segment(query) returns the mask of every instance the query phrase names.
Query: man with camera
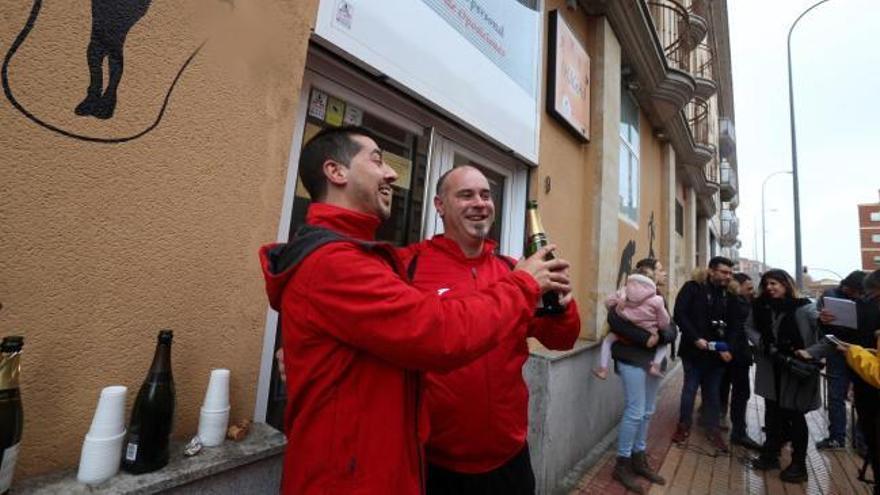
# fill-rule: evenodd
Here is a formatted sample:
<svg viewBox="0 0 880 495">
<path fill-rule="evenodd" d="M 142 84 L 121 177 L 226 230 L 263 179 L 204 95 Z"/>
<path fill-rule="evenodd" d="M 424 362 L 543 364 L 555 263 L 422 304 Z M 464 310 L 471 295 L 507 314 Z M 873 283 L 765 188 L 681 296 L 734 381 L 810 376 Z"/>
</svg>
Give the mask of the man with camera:
<svg viewBox="0 0 880 495">
<path fill-rule="evenodd" d="M 684 368 L 684 381 L 681 398 L 679 423 L 673 437 L 673 442 L 682 443 L 688 439 L 692 422 L 694 403 L 698 389 L 703 388 L 704 403 L 701 415 L 708 439 L 719 452 L 727 452 L 729 448 L 719 432 L 720 398 L 720 385 L 725 365 L 734 359 L 731 351 L 741 339 L 743 316 L 735 293 L 730 292 L 729 284 L 733 274 L 733 261 L 723 257 L 715 257 L 710 260 L 708 270 L 697 272 L 693 280 L 689 281 L 681 288 L 675 302 L 674 319 L 681 332 L 680 354 Z"/>
</svg>

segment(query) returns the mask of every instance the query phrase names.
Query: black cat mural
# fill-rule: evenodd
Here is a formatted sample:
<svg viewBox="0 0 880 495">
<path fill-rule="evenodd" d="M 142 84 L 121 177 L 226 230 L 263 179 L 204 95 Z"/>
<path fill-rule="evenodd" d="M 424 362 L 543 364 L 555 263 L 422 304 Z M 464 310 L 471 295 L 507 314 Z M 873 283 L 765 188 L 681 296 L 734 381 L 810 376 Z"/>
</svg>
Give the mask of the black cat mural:
<svg viewBox="0 0 880 495">
<path fill-rule="evenodd" d="M 104 120 L 112 118 L 117 107 L 117 93 L 124 71 L 124 46 L 129 32 L 149 10 L 152 0 L 91 0 L 92 25 L 86 57 L 90 79 L 85 98 L 73 110 L 76 115 L 94 117 Z M 9 79 L 9 66 L 14 56 L 33 29 L 42 7 L 42 0 L 33 0 L 29 17 L 6 53 L 0 73 L 5 97 L 17 110 L 34 123 L 46 129 L 71 138 L 98 143 L 122 143 L 142 137 L 157 127 L 163 117 L 172 93 L 183 73 L 208 40 L 203 41 L 184 62 L 171 82 L 154 121 L 141 131 L 125 137 L 100 137 L 83 135 L 57 126 L 32 113 L 15 98 Z M 218 0 L 227 4 L 234 10 L 234 0 Z M 106 79 L 103 68 L 105 59 L 109 68 Z"/>
<path fill-rule="evenodd" d="M 75 114 L 82 116 L 90 115 L 101 119 L 108 119 L 112 117 L 117 103 L 117 90 L 124 70 L 124 45 L 129 31 L 146 13 L 150 6 L 152 0 L 92 0 L 91 4 L 92 20 L 90 40 L 87 50 L 87 59 L 90 77 L 90 81 L 85 99 L 75 109 Z M 107 58 L 109 69 L 109 82 L 104 90 L 103 64 Z"/>
</svg>

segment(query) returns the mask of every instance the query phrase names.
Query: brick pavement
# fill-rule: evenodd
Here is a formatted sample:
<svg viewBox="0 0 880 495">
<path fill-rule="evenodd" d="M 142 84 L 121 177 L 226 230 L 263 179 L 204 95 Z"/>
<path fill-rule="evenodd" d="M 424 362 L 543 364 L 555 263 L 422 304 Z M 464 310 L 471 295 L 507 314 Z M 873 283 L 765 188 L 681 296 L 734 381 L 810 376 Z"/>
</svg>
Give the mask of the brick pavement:
<svg viewBox="0 0 880 495">
<path fill-rule="evenodd" d="M 648 454 L 653 466 L 659 466 L 660 474 L 667 479 L 667 486 L 643 484 L 651 495 L 665 494 L 678 495 L 767 494 L 870 495 L 869 486 L 857 480 L 857 470 L 861 465 L 861 459 L 849 449 L 831 452 L 815 450 L 814 443 L 827 435 L 826 417 L 822 408 L 807 415 L 811 436 L 808 457 L 810 476 L 807 482 L 799 485 L 783 483 L 779 480 L 779 470 L 764 472 L 751 470 L 746 463 L 754 454 L 740 447 L 733 447 L 731 454 L 716 455 L 698 428 L 694 428 L 687 444 L 682 446 L 671 444 L 671 437 L 677 423 L 679 400 L 683 374 L 679 365 L 669 376 L 659 394 L 656 412 L 649 430 Z M 582 478 L 570 494 L 622 495 L 628 492 L 611 477 L 615 459 L 616 442 Z M 763 419 L 763 399 L 753 396 L 749 403 L 747 421 L 750 435 L 757 440 L 762 441 L 761 426 Z M 781 460 L 783 467 L 789 463 L 790 449 L 785 447 Z"/>
</svg>

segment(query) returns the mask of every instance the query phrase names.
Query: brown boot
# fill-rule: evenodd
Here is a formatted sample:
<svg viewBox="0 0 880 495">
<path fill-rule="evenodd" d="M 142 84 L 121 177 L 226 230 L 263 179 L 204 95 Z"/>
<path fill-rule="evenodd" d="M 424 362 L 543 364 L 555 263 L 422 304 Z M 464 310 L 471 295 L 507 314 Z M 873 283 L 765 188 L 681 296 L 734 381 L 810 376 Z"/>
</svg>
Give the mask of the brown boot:
<svg viewBox="0 0 880 495">
<path fill-rule="evenodd" d="M 650 466 L 645 452 L 637 452 L 633 451 L 631 459 L 632 465 L 632 470 L 635 474 L 643 477 L 652 483 L 660 485 L 665 485 L 666 482 L 664 478 L 655 472 Z"/>
<path fill-rule="evenodd" d="M 633 472 L 631 459 L 626 457 L 617 457 L 617 461 L 612 474 L 612 478 L 619 482 L 628 490 L 639 495 L 644 495 L 645 491 L 637 482 L 636 474 Z"/>
</svg>

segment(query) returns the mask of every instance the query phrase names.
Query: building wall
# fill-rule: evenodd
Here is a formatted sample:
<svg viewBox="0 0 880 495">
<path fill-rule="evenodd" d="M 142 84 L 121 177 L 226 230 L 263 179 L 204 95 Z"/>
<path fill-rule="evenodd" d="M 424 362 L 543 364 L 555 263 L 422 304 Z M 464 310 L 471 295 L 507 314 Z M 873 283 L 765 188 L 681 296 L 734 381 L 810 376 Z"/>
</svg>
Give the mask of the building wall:
<svg viewBox="0 0 880 495">
<path fill-rule="evenodd" d="M 75 464 L 101 388 L 115 383 L 129 386 L 129 408 L 149 366 L 159 328 L 175 330 L 172 358 L 177 389 L 176 438 L 193 436 L 210 369 L 222 366 L 231 369 L 232 418 L 252 417 L 266 308 L 256 253 L 259 245 L 276 237 L 288 155 L 308 38 L 314 22 L 317 0 L 294 2 L 259 0 L 235 3 L 234 11 L 227 2 L 153 2 L 143 19 L 124 9 L 103 14 L 136 21 L 124 45 L 125 66 L 112 119 L 74 115 L 90 81 L 85 51 L 90 37 L 90 2 L 45 2 L 25 42 L 15 51 L 9 69 L 9 84 L 19 105 L 63 134 L 29 120 L 6 99 L 0 101 L 0 146 L 3 150 L 0 186 L 0 300 L 0 334 L 23 334 L 26 342 L 21 386 L 25 411 L 24 438 L 16 476 L 21 478 Z M 4 54 L 26 23 L 32 2 L 5 2 L 0 5 L 0 38 Z M 106 139 L 141 135 L 113 144 L 87 141 L 71 134 Z M 185 65 L 204 40 L 205 46 Z"/>
<path fill-rule="evenodd" d="M 862 269 L 867 270 L 873 270 L 880 269 L 880 243 L 875 243 L 872 236 L 880 235 L 880 221 L 871 221 L 871 213 L 876 214 L 880 213 L 880 203 L 875 204 L 864 204 L 858 206 L 859 214 L 860 238 Z"/>
</svg>

